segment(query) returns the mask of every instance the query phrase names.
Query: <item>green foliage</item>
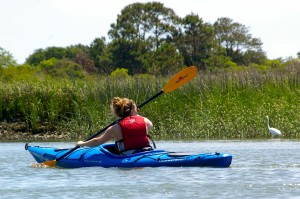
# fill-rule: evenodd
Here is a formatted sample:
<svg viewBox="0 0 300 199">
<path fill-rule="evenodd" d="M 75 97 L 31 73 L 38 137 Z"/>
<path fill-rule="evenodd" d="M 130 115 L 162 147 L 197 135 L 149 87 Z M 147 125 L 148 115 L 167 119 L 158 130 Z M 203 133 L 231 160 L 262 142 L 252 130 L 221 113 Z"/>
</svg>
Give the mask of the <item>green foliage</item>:
<svg viewBox="0 0 300 199">
<path fill-rule="evenodd" d="M 54 58 L 50 58 L 52 59 L 44 60 L 43 60 L 40 62 L 39 63 L 37 66 L 37 67 L 45 70 L 46 71 L 52 68 L 53 68 L 53 67 L 58 61 L 58 59 Z"/>
<path fill-rule="evenodd" d="M 113 64 L 115 67 L 112 69 L 116 69 L 116 66 L 123 68 L 127 68 L 129 72 L 130 75 L 141 73 L 145 73 L 148 71 L 147 70 L 146 66 L 142 64 L 142 58 L 143 56 L 147 51 L 145 44 L 140 40 L 138 40 L 128 41 L 122 38 L 122 39 L 115 40 L 111 43 L 110 48 L 112 56 L 112 60 Z"/>
<path fill-rule="evenodd" d="M 262 73 L 263 73 L 270 69 L 270 67 L 266 65 L 265 65 L 251 64 L 253 65 L 249 66 L 250 69 L 254 68 L 254 70 L 256 70 Z"/>
<path fill-rule="evenodd" d="M 40 62 L 52 59 L 54 58 L 58 60 L 65 59 L 73 59 L 79 54 L 88 52 L 88 48 L 87 47 L 80 44 L 78 44 L 78 45 L 66 47 L 67 48 L 59 47 L 48 47 L 45 49 L 38 49 L 26 59 L 26 63 L 30 65 L 36 66 L 40 64 Z"/>
<path fill-rule="evenodd" d="M 175 54 L 176 47 L 169 48 L 174 45 L 170 41 L 170 36 L 175 30 L 175 22 L 178 18 L 173 10 L 168 8 L 164 7 L 162 3 L 154 2 L 149 3 L 135 3 L 127 6 L 120 12 L 122 13 L 117 19 L 117 23 L 111 25 L 111 30 L 109 31 L 109 35 L 112 39 L 111 45 L 113 65 L 124 68 L 127 67 L 130 75 L 149 72 L 153 74 L 158 74 L 165 75 L 167 71 L 171 71 L 179 65 L 182 66 L 182 55 Z"/>
<path fill-rule="evenodd" d="M 74 62 L 82 68 L 87 72 L 89 73 L 93 73 L 97 72 L 97 69 L 95 65 L 93 60 L 89 58 L 88 54 L 83 52 L 81 53 L 77 53 L 73 59 L 73 63 Z M 67 63 L 70 63 L 70 59 L 69 62 Z"/>
<path fill-rule="evenodd" d="M 201 68 L 206 68 L 205 60 L 213 55 L 214 41 L 214 34 L 213 27 L 209 24 L 204 22 L 199 16 L 194 14 L 190 14 L 181 19 L 181 23 L 184 29 L 178 31 L 183 33 L 180 34 L 176 34 L 174 39 L 179 50 L 184 56 L 184 61 L 186 65 L 195 65 Z"/>
<path fill-rule="evenodd" d="M 82 66 L 72 61 L 66 59 L 58 60 L 56 58 L 52 58 L 48 60 L 41 61 L 37 67 L 38 68 L 39 68 L 41 72 L 47 75 L 51 75 L 52 77 L 59 78 L 69 78 L 73 79 L 78 78 L 84 78 L 85 76 L 85 72 L 82 67 Z"/>
<path fill-rule="evenodd" d="M 80 44 L 76 44 L 78 45 L 72 45 L 65 48 L 63 52 L 63 58 L 67 58 L 72 60 L 73 59 L 75 58 L 77 54 L 88 53 L 89 49 L 87 46 Z M 56 55 L 55 57 L 57 58 Z"/>
<path fill-rule="evenodd" d="M 16 60 L 13 58 L 12 54 L 1 47 L 0 48 L 0 67 L 4 67 L 3 68 L 10 66 L 16 66 L 17 64 Z"/>
<path fill-rule="evenodd" d="M 99 72 L 105 73 L 109 73 L 111 67 L 112 61 L 110 57 L 109 45 L 106 44 L 106 41 L 104 37 L 100 38 L 98 38 L 94 39 L 92 43 L 90 44 L 88 54 L 89 52 L 89 55 L 93 61 Z"/>
<path fill-rule="evenodd" d="M 128 73 L 128 69 L 122 68 L 118 68 L 112 72 L 110 76 L 113 78 L 120 79 L 125 79 L 129 77 Z"/>
<path fill-rule="evenodd" d="M 262 48 L 262 43 L 259 38 L 253 38 L 249 32 L 249 30 L 246 26 L 236 22 L 232 22 L 234 20 L 224 17 L 218 19 L 213 25 L 217 44 L 225 49 L 225 55 L 230 57 L 236 63 L 241 65 L 244 64 L 256 63 L 260 63 L 266 59 L 265 55 L 261 48 Z"/>
<path fill-rule="evenodd" d="M 42 49 L 38 49 L 36 50 L 35 50 L 33 54 L 32 54 L 27 58 L 25 63 L 35 66 L 39 64 L 41 61 L 46 60 L 45 52 L 46 51 Z"/>
<path fill-rule="evenodd" d="M 267 60 L 267 58 L 264 52 L 260 51 L 247 50 L 244 54 L 243 52 L 241 59 L 242 57 L 241 64 L 242 64 L 246 66 L 251 65 L 253 63 L 258 64 L 262 64 L 266 62 Z"/>
<path fill-rule="evenodd" d="M 300 64 L 294 63 L 279 70 L 268 68 L 264 70 L 256 70 L 258 66 L 227 68 L 226 70 L 213 72 L 209 71 L 200 73 L 194 80 L 173 92 L 163 95 L 141 109 L 140 114 L 146 116 L 154 122 L 154 129 L 151 133 L 155 139 L 261 139 L 270 137 L 265 121 L 265 116 L 269 115 L 271 124 L 282 131 L 284 138 L 300 138 L 299 122 L 297 116 L 300 110 L 299 101 L 300 79 Z M 14 77 L 21 74 L 15 71 L 22 68 L 4 68 L 5 74 L 13 74 L 11 81 L 6 82 L 1 77 L 0 92 L 0 121 L 23 122 L 27 123 L 27 129 L 34 133 L 39 133 L 41 125 L 46 127 L 51 132 L 59 130 L 71 132 L 71 137 L 76 138 L 80 135 L 85 137 L 89 136 L 116 119 L 111 113 L 110 106 L 111 99 L 115 96 L 128 97 L 134 99 L 138 104 L 143 102 L 159 91 L 169 79 L 169 77 L 161 77 L 144 74 L 133 76 L 129 78 L 127 70 L 123 68 L 117 70 L 111 75 L 117 78 L 98 76 L 87 76 L 83 79 L 60 78 L 33 73 L 37 69 L 23 66 L 22 72 L 24 76 L 21 80 Z M 60 60 L 52 60 L 44 64 L 44 68 L 56 66 Z M 31 76 L 36 77 L 33 82 Z"/>
<path fill-rule="evenodd" d="M 265 63 L 265 65 L 271 68 L 282 68 L 284 65 L 282 60 L 280 59 L 275 59 L 273 60 L 267 60 Z"/>
<path fill-rule="evenodd" d="M 213 56 L 204 61 L 207 63 L 205 64 L 210 66 L 209 68 L 211 71 L 218 70 L 226 68 L 236 68 L 237 66 L 237 64 L 236 63 L 232 61 L 230 57 L 222 56 L 222 55 L 220 56 Z"/>
<path fill-rule="evenodd" d="M 31 55 L 26 59 L 26 63 L 32 65 L 37 66 L 40 62 L 54 58 L 57 59 L 63 59 L 65 56 L 65 48 L 59 47 L 49 47 L 45 49 L 39 49 L 37 50 Z"/>
<path fill-rule="evenodd" d="M 13 65 L 1 69 L 0 78 L 1 81 L 6 82 L 20 81 L 25 80 L 32 79 L 33 82 L 35 78 L 35 74 L 36 70 L 30 66 L 25 64 L 24 65 L 16 66 L 11 66 Z"/>
<path fill-rule="evenodd" d="M 152 51 L 148 53 L 143 56 L 143 63 L 148 69 L 148 73 L 156 75 L 167 75 L 173 72 L 173 71 L 177 71 L 184 66 L 183 60 L 183 56 L 181 54 L 177 53 L 175 46 L 166 43 L 162 45 L 155 51 Z"/>
<path fill-rule="evenodd" d="M 287 67 L 293 67 L 298 66 L 300 62 L 300 58 L 288 58 L 287 60 L 283 62 L 284 66 Z"/>
</svg>

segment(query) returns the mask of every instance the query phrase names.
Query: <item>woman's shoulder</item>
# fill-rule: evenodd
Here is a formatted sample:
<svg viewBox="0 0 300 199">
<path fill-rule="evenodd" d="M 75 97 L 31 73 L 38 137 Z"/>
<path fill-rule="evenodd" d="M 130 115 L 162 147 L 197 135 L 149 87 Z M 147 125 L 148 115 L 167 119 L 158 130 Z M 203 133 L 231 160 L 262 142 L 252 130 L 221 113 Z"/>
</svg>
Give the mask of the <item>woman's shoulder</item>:
<svg viewBox="0 0 300 199">
<path fill-rule="evenodd" d="M 117 123 L 113 125 L 108 128 L 106 132 L 111 135 L 111 136 L 116 138 L 117 139 L 121 139 L 119 138 L 121 135 L 121 128 L 119 124 Z"/>
<path fill-rule="evenodd" d="M 120 129 L 120 125 L 121 124 L 117 123 L 113 125 L 109 128 L 114 129 Z"/>
<path fill-rule="evenodd" d="M 144 120 L 146 124 L 146 125 L 152 128 L 153 124 L 152 121 L 145 117 L 144 116 Z"/>
</svg>

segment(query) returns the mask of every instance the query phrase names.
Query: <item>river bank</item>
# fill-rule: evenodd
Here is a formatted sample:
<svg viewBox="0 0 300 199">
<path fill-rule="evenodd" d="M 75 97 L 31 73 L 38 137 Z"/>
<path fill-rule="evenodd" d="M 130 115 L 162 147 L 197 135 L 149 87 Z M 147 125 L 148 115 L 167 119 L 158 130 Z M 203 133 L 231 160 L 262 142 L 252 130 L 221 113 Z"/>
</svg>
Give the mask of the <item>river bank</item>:
<svg viewBox="0 0 300 199">
<path fill-rule="evenodd" d="M 46 141 L 50 141 L 69 140 L 70 138 L 70 133 L 68 132 L 61 132 L 56 130 L 52 131 L 48 129 L 47 128 L 46 126 L 42 125 L 35 131 L 33 132 L 27 129 L 25 122 L 12 123 L 2 122 L 0 124 L 0 142 L 11 141 L 32 141 L 36 140 L 41 141 L 45 140 Z"/>
</svg>

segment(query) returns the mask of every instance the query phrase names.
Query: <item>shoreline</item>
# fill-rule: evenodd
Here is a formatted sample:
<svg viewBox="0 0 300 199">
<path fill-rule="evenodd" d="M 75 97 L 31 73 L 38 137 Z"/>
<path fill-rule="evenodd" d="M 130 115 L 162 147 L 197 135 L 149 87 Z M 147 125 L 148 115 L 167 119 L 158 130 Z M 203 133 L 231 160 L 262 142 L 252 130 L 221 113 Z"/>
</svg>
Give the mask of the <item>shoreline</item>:
<svg viewBox="0 0 300 199">
<path fill-rule="evenodd" d="M 80 134 L 78 138 L 71 137 L 71 132 L 70 132 L 62 130 L 61 131 L 45 127 L 47 126 L 45 125 L 40 125 L 38 129 L 39 130 L 34 131 L 34 132 L 29 130 L 26 126 L 25 122 L 16 122 L 12 123 L 4 122 L 0 122 L 0 143 L 3 142 L 31 142 L 35 141 L 42 142 L 56 142 L 71 141 L 82 140 L 82 138 Z M 196 139 L 199 140 L 237 140 L 241 141 L 252 140 L 269 140 L 272 138 L 261 138 L 259 139 L 255 138 L 239 139 L 233 138 L 227 137 L 229 138 L 217 139 L 212 138 L 206 139 Z M 283 140 L 295 140 L 299 141 L 300 139 L 300 138 L 285 138 L 283 137 L 278 139 Z M 193 140 L 192 138 L 188 138 L 186 139 L 181 139 L 184 140 Z M 166 139 L 169 140 L 176 140 L 176 138 L 172 138 L 174 139 Z M 161 139 L 156 139 L 159 140 Z"/>
<path fill-rule="evenodd" d="M 14 141 L 44 141 L 59 141 L 70 140 L 70 133 L 68 132 L 50 131 L 45 128 L 45 126 L 41 126 L 39 132 L 33 133 L 32 131 L 28 130 L 25 123 L 23 122 L 10 123 L 4 122 L 0 122 L 0 142 L 7 141 L 9 142 Z"/>
</svg>

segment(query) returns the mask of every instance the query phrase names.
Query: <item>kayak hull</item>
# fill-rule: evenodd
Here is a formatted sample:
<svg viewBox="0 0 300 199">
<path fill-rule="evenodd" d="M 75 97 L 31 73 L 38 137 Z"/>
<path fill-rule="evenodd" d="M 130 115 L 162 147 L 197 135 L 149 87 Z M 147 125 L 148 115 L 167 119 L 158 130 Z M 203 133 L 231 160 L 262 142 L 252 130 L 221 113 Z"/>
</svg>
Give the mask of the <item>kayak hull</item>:
<svg viewBox="0 0 300 199">
<path fill-rule="evenodd" d="M 127 168 L 150 167 L 163 167 L 161 166 L 170 167 L 215 167 L 224 168 L 229 167 L 232 161 L 232 155 L 219 153 L 192 154 L 169 152 L 162 150 L 154 150 L 137 153 L 125 156 L 116 155 L 114 144 L 104 144 L 97 147 L 86 148 L 86 147 L 79 148 L 70 154 L 55 163 L 58 167 L 69 168 L 92 167 L 103 167 L 107 168 L 112 167 Z M 61 149 L 50 147 L 30 146 L 26 143 L 25 149 L 29 151 L 34 158 L 39 164 L 50 160 L 56 160 L 71 149 Z"/>
</svg>

